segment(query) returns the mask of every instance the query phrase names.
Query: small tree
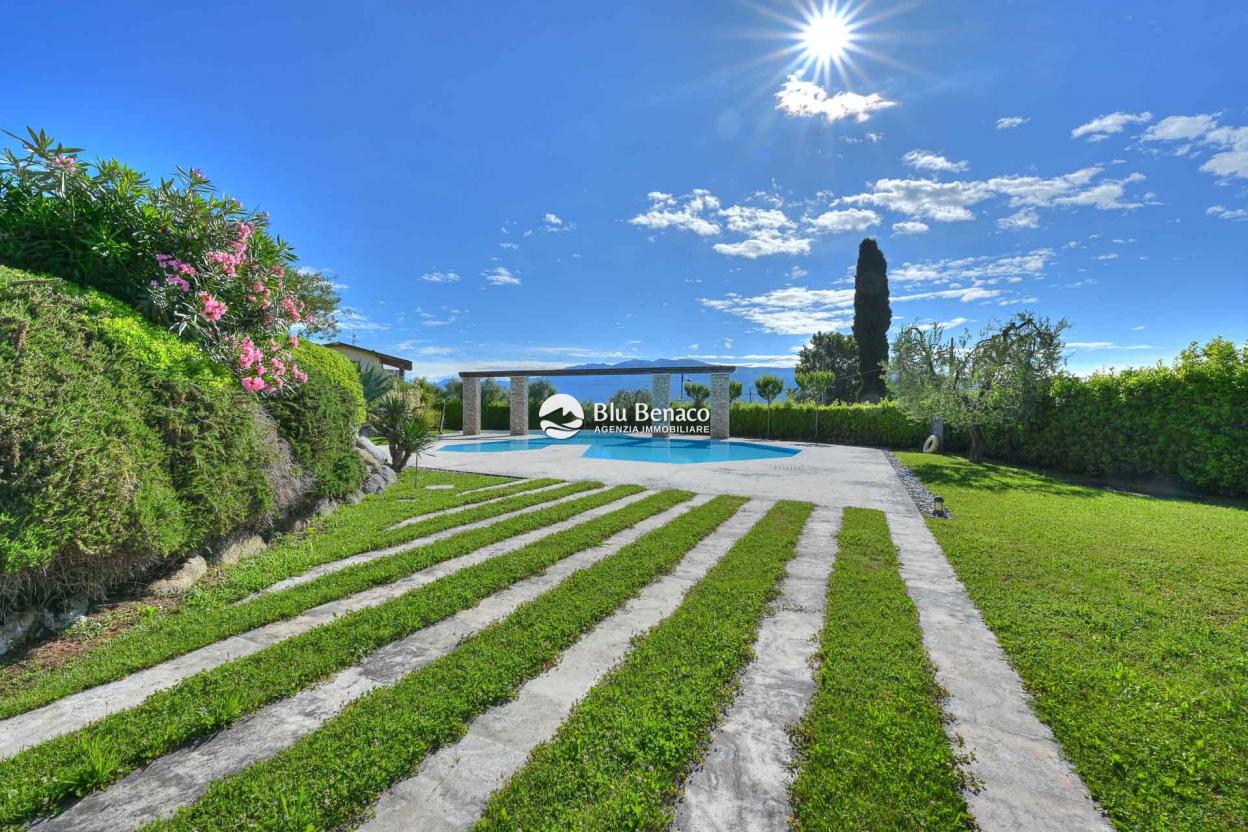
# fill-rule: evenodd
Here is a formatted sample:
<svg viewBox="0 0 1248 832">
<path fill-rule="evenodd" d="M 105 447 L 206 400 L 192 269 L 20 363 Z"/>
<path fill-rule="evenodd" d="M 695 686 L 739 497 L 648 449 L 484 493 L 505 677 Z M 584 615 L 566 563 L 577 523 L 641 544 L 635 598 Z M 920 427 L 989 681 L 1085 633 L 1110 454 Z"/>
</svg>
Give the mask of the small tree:
<svg viewBox="0 0 1248 832">
<path fill-rule="evenodd" d="M 368 416 L 369 425 L 388 443 L 391 459 L 390 466 L 397 472 L 401 472 L 411 458 L 415 457 L 417 469 L 419 456 L 433 444 L 435 437 L 434 431 L 423 416 L 417 397 L 402 389 L 392 391 L 374 402 Z"/>
<path fill-rule="evenodd" d="M 948 425 L 966 430 L 971 441 L 967 459 L 975 463 L 983 460 L 985 429 L 1029 418 L 1063 364 L 1062 332 L 1070 325 L 1064 319 L 1055 323 L 1027 312 L 1017 314 L 1003 326 L 991 325 L 982 331 L 977 341 L 967 332 L 946 341 L 942 327 L 907 327 L 895 338 L 890 370 L 895 376 L 894 386 L 899 405 L 911 416 L 925 420 L 938 415 Z"/>
<path fill-rule="evenodd" d="M 710 395 L 710 390 L 706 385 L 696 382 L 686 382 L 684 388 L 685 394 L 692 399 L 693 409 L 698 409 L 702 407 Z"/>
<path fill-rule="evenodd" d="M 557 390 L 555 386 L 549 379 L 540 378 L 530 380 L 528 394 L 530 401 L 542 402 L 551 396 L 556 394 Z"/>
<path fill-rule="evenodd" d="M 771 407 L 772 402 L 784 389 L 784 383 L 782 379 L 774 375 L 762 375 L 755 380 L 755 389 L 759 396 L 767 402 L 767 436 L 770 437 Z"/>
<path fill-rule="evenodd" d="M 835 387 L 828 400 L 852 401 L 857 399 L 858 358 L 858 348 L 853 336 L 831 332 L 816 332 L 811 338 L 810 343 L 800 349 L 796 370 L 798 374 L 816 371 L 829 371 L 836 375 Z"/>
<path fill-rule="evenodd" d="M 730 380 L 729 385 L 730 402 L 736 400 L 742 396 L 744 391 L 743 383 L 735 380 Z"/>
<path fill-rule="evenodd" d="M 796 372 L 795 379 L 805 398 L 815 401 L 815 441 L 819 436 L 819 408 L 827 402 L 835 393 L 837 378 L 835 373 L 825 370 Z"/>
</svg>

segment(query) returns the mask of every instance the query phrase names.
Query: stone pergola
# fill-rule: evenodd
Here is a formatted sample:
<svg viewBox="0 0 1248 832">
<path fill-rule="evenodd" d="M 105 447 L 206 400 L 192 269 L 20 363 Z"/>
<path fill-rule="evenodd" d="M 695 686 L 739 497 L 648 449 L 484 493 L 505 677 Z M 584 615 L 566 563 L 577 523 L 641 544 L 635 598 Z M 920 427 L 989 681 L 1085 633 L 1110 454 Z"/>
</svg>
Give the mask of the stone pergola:
<svg viewBox="0 0 1248 832">
<path fill-rule="evenodd" d="M 528 431 L 528 391 L 529 377 L 652 375 L 651 408 L 666 409 L 670 407 L 671 376 L 675 374 L 711 374 L 710 419 L 710 437 L 716 439 L 728 439 L 730 427 L 730 375 L 737 367 L 728 365 L 691 365 L 655 368 L 635 368 L 613 367 L 597 369 L 578 368 L 492 371 L 463 371 L 459 373 L 463 382 L 463 435 L 479 435 L 481 427 L 480 379 L 485 378 L 508 378 L 510 385 L 510 434 L 515 435 L 526 435 Z M 656 419 L 653 426 L 658 427 L 663 424 Z"/>
</svg>

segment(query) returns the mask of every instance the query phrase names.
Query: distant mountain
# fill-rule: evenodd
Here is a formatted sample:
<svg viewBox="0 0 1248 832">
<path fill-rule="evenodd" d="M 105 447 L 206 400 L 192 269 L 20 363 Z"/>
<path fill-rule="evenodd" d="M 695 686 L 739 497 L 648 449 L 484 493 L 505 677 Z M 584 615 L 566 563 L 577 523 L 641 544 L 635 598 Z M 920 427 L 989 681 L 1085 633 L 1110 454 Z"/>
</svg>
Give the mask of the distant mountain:
<svg viewBox="0 0 1248 832">
<path fill-rule="evenodd" d="M 651 378 L 647 375 L 631 376 L 587 376 L 557 377 L 550 379 L 559 392 L 571 394 L 579 400 L 607 401 L 616 391 L 623 389 L 651 389 Z M 742 382 L 745 389 L 740 401 L 758 400 L 754 390 L 754 380 L 763 375 L 776 375 L 784 381 L 786 388 L 795 386 L 794 368 L 746 367 L 737 367 L 731 379 Z M 714 366 L 708 362 L 687 358 L 663 358 L 654 360 L 632 359 L 614 364 L 594 363 L 574 365 L 573 369 L 643 368 L 661 368 L 677 366 Z M 671 395 L 674 401 L 681 398 L 681 375 L 673 375 Z M 709 373 L 685 374 L 685 381 L 696 381 L 710 386 Z"/>
</svg>

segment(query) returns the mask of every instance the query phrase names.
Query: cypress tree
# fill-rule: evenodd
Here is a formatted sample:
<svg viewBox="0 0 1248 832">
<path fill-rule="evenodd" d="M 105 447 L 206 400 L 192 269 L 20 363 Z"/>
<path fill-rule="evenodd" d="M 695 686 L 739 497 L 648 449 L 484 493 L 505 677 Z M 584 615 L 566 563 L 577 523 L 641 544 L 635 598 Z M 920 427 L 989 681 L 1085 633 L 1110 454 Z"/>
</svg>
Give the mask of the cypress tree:
<svg viewBox="0 0 1248 832">
<path fill-rule="evenodd" d="M 860 243 L 855 279 L 854 318 L 852 330 L 857 347 L 862 396 L 867 401 L 877 401 L 884 396 L 886 389 L 881 363 L 887 359 L 889 346 L 887 333 L 891 323 L 886 259 L 874 239 L 866 238 Z"/>
</svg>

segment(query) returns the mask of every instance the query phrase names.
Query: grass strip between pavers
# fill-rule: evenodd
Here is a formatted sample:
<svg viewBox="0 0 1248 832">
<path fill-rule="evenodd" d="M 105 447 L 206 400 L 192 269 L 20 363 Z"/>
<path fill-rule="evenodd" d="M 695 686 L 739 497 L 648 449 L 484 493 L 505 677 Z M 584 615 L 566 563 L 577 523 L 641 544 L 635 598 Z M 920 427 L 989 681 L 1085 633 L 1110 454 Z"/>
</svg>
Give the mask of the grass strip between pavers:
<svg viewBox="0 0 1248 832">
<path fill-rule="evenodd" d="M 52 671 L 30 687 L 0 702 L 0 719 L 31 710 L 73 693 L 108 682 L 250 629 L 294 616 L 316 606 L 392 581 L 437 563 L 517 535 L 547 526 L 636 492 L 638 487 L 616 488 L 480 527 L 373 561 L 354 565 L 288 589 L 259 597 L 244 604 L 186 609 L 167 619 L 160 628 L 137 628 L 102 646 L 83 660 Z M 538 495 L 523 495 L 466 512 L 460 519 L 465 523 L 601 487 L 600 482 L 573 483 Z M 378 535 L 366 550 L 394 545 L 421 535 L 417 524 Z M 410 538 L 399 534 L 413 530 Z"/>
<path fill-rule="evenodd" d="M 269 703 L 288 696 L 360 661 L 361 657 L 473 605 L 483 599 L 575 553 L 590 548 L 652 516 L 693 497 L 691 492 L 669 491 L 650 496 L 608 514 L 442 578 L 377 607 L 361 610 L 251 655 L 197 675 L 152 696 L 137 707 L 106 718 L 78 732 L 44 743 L 0 764 L 0 824 L 19 822 L 49 812 L 61 800 L 101 788 L 136 768 L 188 742 L 221 729 Z"/>
<path fill-rule="evenodd" d="M 1242 832 L 1248 828 L 1248 512 L 1243 505 L 1223 505 L 1196 499 L 1156 498 L 1087 485 L 1019 467 L 971 463 L 959 457 L 903 453 L 898 456 L 936 493 L 946 497 L 953 519 L 928 519 L 930 529 L 1026 686 L 1036 715 L 1051 728 L 1091 795 L 1119 829 L 1146 832 Z"/>
<path fill-rule="evenodd" d="M 964 830 L 974 828 L 961 792 L 964 782 L 942 724 L 941 695 L 922 644 L 917 612 L 898 571 L 898 561 L 883 512 L 850 508 L 844 510 L 836 562 L 828 584 L 826 616 L 818 654 L 817 688 L 806 716 L 792 731 L 798 754 L 797 774 L 791 789 L 794 830 Z"/>
<path fill-rule="evenodd" d="M 250 558 L 223 572 L 221 580 L 195 589 L 187 600 L 194 605 L 210 605 L 235 601 L 282 580 L 301 574 L 315 567 L 370 550 L 361 547 L 398 522 L 449 509 L 467 508 L 482 502 L 514 496 L 559 483 L 555 478 L 520 482 L 483 492 L 460 494 L 454 491 L 432 492 L 434 499 L 413 503 L 385 494 L 372 496 L 356 506 L 342 507 L 326 517 L 313 531 L 282 538 L 257 557 Z M 415 523 L 429 523 L 422 527 L 427 534 L 452 527 L 443 523 L 454 514 Z"/>
<path fill-rule="evenodd" d="M 490 498 L 490 490 L 479 494 L 469 490 L 511 482 L 517 488 L 501 487 L 494 489 L 501 496 L 559 482 L 547 479 L 532 485 L 506 477 L 427 470 L 416 471 L 410 468 L 401 474 L 398 481 L 386 491 L 366 496 L 360 503 L 340 505 L 332 513 L 312 519 L 306 529 L 276 535 L 264 550 L 233 565 L 215 569 L 179 602 L 178 607 L 235 601 L 277 581 L 301 573 L 329 559 L 340 558 L 341 546 L 361 537 L 405 519 L 463 505 L 475 504 Z M 72 638 L 73 655 L 63 658 L 35 649 L 28 657 L 9 664 L 0 663 L 0 710 L 8 698 L 40 681 L 54 669 L 84 661 L 89 654 L 128 630 L 159 628 L 175 611 L 150 606 L 135 608 L 133 615 L 120 622 L 107 617 L 103 625 L 108 634 L 102 638 Z M 446 490 L 424 490 L 425 485 L 451 485 Z"/>
<path fill-rule="evenodd" d="M 492 797 L 475 830 L 549 829 L 572 830 L 667 830 L 683 779 L 736 690 L 737 673 L 750 661 L 759 623 L 775 594 L 813 505 L 786 501 L 777 504 L 692 588 L 674 613 L 638 639 L 632 651 L 580 702 L 553 739 L 534 750 L 529 763 Z"/>
<path fill-rule="evenodd" d="M 512 699 L 525 682 L 541 673 L 585 633 L 654 580 L 674 568 L 688 551 L 735 513 L 746 500 L 722 495 L 655 530 L 610 556 L 576 573 L 501 621 L 467 639 L 453 652 L 405 677 L 399 684 L 367 694 L 317 731 L 271 759 L 215 784 L 201 800 L 170 819 L 149 824 L 145 830 L 272 829 L 334 829 L 361 816 L 385 788 L 414 774 L 427 754 L 463 735 L 470 719 L 491 707 Z"/>
<path fill-rule="evenodd" d="M 394 544 L 388 541 L 404 542 L 545 501 L 547 492 L 537 495 L 526 492 L 560 483 L 555 479 L 537 479 L 518 483 L 489 491 L 436 499 L 416 506 L 391 498 L 377 504 L 376 509 L 339 523 L 330 523 L 316 533 L 301 536 L 265 551 L 263 556 L 244 561 L 228 572 L 220 583 L 194 592 L 188 600 L 190 606 L 212 606 L 239 600 L 281 580 L 302 574 L 317 566 Z M 455 507 L 464 510 L 412 523 L 399 529 L 391 529 L 394 523 Z M 470 507 L 495 498 L 500 502 L 488 506 Z"/>
</svg>

